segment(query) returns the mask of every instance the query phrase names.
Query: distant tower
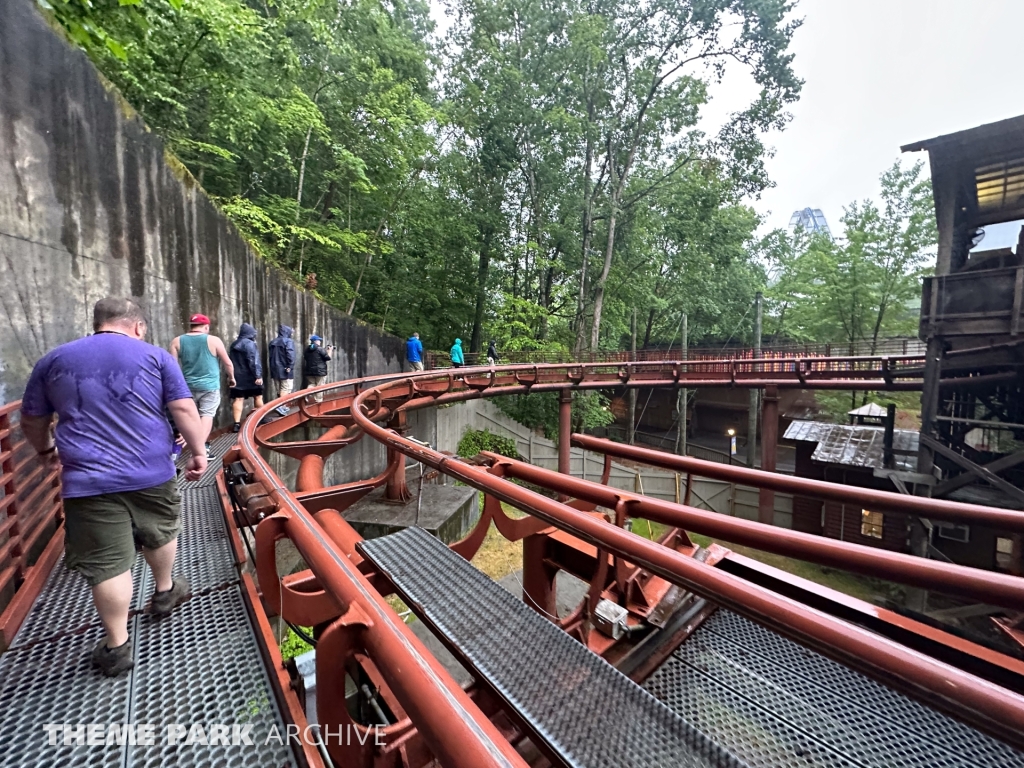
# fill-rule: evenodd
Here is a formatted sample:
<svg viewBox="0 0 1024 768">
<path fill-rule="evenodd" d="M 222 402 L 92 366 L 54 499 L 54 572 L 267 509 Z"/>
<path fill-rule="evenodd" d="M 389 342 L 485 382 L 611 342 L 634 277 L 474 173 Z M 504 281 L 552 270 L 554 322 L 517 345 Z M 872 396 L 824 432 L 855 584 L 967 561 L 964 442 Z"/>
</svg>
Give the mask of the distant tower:
<svg viewBox="0 0 1024 768">
<path fill-rule="evenodd" d="M 810 207 L 797 211 L 792 214 L 789 224 L 789 230 L 795 230 L 798 226 L 812 233 L 823 233 L 831 239 L 832 237 L 830 230 L 824 215 L 820 209 L 811 209 Z"/>
</svg>

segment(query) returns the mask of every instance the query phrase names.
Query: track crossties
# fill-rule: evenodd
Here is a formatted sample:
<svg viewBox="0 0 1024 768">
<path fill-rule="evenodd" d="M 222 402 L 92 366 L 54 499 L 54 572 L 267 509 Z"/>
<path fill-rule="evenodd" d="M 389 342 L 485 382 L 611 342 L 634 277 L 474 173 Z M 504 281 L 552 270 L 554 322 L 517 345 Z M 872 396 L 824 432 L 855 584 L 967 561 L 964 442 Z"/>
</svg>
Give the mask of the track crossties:
<svg viewBox="0 0 1024 768">
<path fill-rule="evenodd" d="M 788 640 L 730 611 L 718 610 L 645 682 L 645 688 L 708 736 L 752 764 L 766 768 L 886 766 L 890 768 L 1009 768 L 1024 766 L 1024 754 L 833 661 Z"/>
<path fill-rule="evenodd" d="M 516 711 L 530 730 L 569 766 L 633 768 L 726 766 L 739 768 L 748 765 L 718 746 L 643 689 L 420 528 L 408 528 L 398 533 L 359 544 L 362 552 L 384 572 L 404 599 L 474 673 L 483 679 Z"/>
</svg>

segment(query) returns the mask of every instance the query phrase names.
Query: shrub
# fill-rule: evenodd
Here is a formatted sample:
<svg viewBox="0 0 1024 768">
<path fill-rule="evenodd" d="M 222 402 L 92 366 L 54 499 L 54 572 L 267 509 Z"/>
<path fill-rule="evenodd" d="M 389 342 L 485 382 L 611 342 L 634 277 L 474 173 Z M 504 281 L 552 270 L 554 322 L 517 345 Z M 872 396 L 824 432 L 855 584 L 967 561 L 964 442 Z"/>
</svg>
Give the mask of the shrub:
<svg viewBox="0 0 1024 768">
<path fill-rule="evenodd" d="M 464 457 L 472 457 L 483 451 L 489 451 L 509 458 L 518 459 L 522 458 L 518 453 L 515 440 L 492 433 L 487 429 L 481 430 L 467 429 L 460 440 L 457 449 L 457 455 Z"/>
<path fill-rule="evenodd" d="M 312 649 L 311 645 L 301 638 L 288 626 L 286 636 L 280 645 L 280 650 L 283 661 L 287 661 Z M 312 634 L 311 628 L 301 628 L 308 634 Z"/>
</svg>

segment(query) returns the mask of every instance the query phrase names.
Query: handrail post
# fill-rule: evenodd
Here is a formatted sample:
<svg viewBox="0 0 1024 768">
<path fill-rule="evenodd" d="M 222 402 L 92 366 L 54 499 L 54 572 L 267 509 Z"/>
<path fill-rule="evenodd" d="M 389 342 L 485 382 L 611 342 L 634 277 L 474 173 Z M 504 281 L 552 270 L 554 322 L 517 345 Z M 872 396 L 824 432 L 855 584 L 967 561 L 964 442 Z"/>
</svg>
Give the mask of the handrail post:
<svg viewBox="0 0 1024 768">
<path fill-rule="evenodd" d="M 3 479 L 3 499 L 10 499 L 5 508 L 7 520 L 18 515 L 17 484 L 14 470 L 15 460 L 15 451 L 13 435 L 14 428 L 9 410 L 5 410 L 0 415 L 0 456 L 4 457 L 0 465 L 0 475 Z M 15 568 L 15 583 L 16 589 L 24 576 L 24 565 L 23 558 L 16 555 L 19 546 L 15 542 L 11 549 L 11 561 Z M 17 536 L 12 528 L 9 538 L 13 539 Z M 0 572 L 4 564 L 0 561 Z"/>
</svg>

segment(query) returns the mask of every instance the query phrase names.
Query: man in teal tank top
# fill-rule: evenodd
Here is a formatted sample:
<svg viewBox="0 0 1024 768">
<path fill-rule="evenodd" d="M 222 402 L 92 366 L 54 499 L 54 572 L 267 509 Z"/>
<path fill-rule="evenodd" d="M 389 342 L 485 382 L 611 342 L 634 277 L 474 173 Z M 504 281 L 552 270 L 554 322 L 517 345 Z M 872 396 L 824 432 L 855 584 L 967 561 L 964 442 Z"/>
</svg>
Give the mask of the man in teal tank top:
<svg viewBox="0 0 1024 768">
<path fill-rule="evenodd" d="M 210 318 L 201 314 L 194 314 L 190 319 L 190 331 L 174 339 L 170 346 L 170 352 L 178 362 L 197 407 L 204 430 L 204 443 L 208 439 L 221 398 L 221 377 L 220 366 L 223 365 L 229 379 L 229 387 L 235 385 L 233 364 L 221 339 L 210 334 Z M 209 445 L 207 441 L 207 450 L 209 454 Z"/>
</svg>

